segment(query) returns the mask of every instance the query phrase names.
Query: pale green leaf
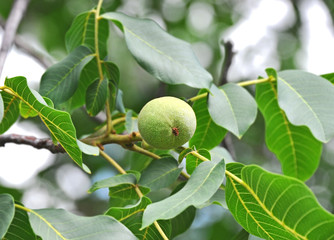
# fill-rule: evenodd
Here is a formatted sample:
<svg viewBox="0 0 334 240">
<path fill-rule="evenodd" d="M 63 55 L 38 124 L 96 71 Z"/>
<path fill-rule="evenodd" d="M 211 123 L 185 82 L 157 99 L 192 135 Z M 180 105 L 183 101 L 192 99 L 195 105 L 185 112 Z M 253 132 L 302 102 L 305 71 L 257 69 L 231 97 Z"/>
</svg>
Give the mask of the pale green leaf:
<svg viewBox="0 0 334 240">
<path fill-rule="evenodd" d="M 199 165 L 191 176 L 186 185 L 179 191 L 173 195 L 161 201 L 150 204 L 144 212 L 142 228 L 151 225 L 155 220 L 162 219 L 169 219 L 175 217 L 183 211 L 190 206 L 197 206 L 202 204 L 212 197 L 216 192 L 220 186 L 224 179 L 225 164 L 224 161 L 218 163 L 214 163 L 210 161 L 206 161 Z"/>
<path fill-rule="evenodd" d="M 0 194 L 0 239 L 2 239 L 5 235 L 14 217 L 15 211 L 14 205 L 14 201 L 12 196 L 8 194 Z"/>
<path fill-rule="evenodd" d="M 38 116 L 38 112 L 37 112 L 30 107 L 28 105 L 21 101 L 19 106 L 20 108 L 20 115 L 24 118 L 33 117 Z M 45 105 L 48 105 L 45 100 L 38 92 L 33 89 L 30 89 L 32 93 L 39 102 Z M 50 99 L 48 100 L 52 102 Z"/>
<path fill-rule="evenodd" d="M 113 217 L 122 223 L 132 231 L 138 239 L 152 240 L 156 240 L 163 239 L 157 230 L 155 226 L 151 225 L 140 231 L 140 228 L 142 223 L 142 219 L 143 213 L 147 205 L 151 204 L 151 200 L 146 197 L 142 197 L 138 203 L 134 205 L 128 206 L 123 208 L 117 207 L 113 207 L 109 209 L 105 214 Z M 159 225 L 167 236 L 170 237 L 171 227 L 170 221 L 159 221 Z"/>
<path fill-rule="evenodd" d="M 185 84 L 192 87 L 199 88 L 210 88 L 212 81 L 212 77 L 199 63 L 191 48 L 190 44 L 178 39 L 167 33 L 157 25 L 154 21 L 146 19 L 141 19 L 130 17 L 124 14 L 115 12 L 107 12 L 109 13 L 102 14 L 101 17 L 112 21 L 123 31 L 128 48 L 136 60 L 142 67 L 161 81 L 171 84 Z"/>
<path fill-rule="evenodd" d="M 95 146 L 89 145 L 79 140 L 77 140 L 78 147 L 79 147 L 82 152 L 88 155 L 93 155 L 98 156 L 99 154 L 99 148 Z"/>
<path fill-rule="evenodd" d="M 334 86 L 330 82 L 323 78 L 307 72 L 296 70 L 287 70 L 278 73 L 277 85 L 278 91 L 278 101 L 280 106 L 285 112 L 290 122 L 295 125 L 299 126 L 303 125 L 308 127 L 314 136 L 321 142 L 328 142 L 334 135 L 334 109 L 332 105 L 334 101 Z"/>
<path fill-rule="evenodd" d="M 104 188 L 108 188 L 116 186 L 123 184 L 128 184 L 132 185 L 136 184 L 137 180 L 135 175 L 131 173 L 126 173 L 128 174 L 117 175 L 94 183 L 92 187 L 87 191 L 90 193 L 91 193 L 99 189 Z"/>
<path fill-rule="evenodd" d="M 70 239 L 92 240 L 93 239 L 105 240 L 118 239 L 131 240 L 137 238 L 125 226 L 110 216 L 100 216 L 88 217 L 78 216 L 61 209 L 41 209 L 39 210 L 33 210 L 30 215 L 31 224 L 36 234 L 47 240 Z"/>
<path fill-rule="evenodd" d="M 264 83 L 256 85 L 256 99 L 258 106 L 264 117 L 266 126 L 266 143 L 270 151 L 274 153 L 280 161 L 282 165 L 282 170 L 285 175 L 292 176 L 304 181 L 310 178 L 318 167 L 322 149 L 322 144 L 316 139 L 314 137 L 308 128 L 304 126 L 296 126 L 291 124 L 288 120 L 283 110 L 281 110 L 278 104 L 276 85 L 273 81 L 269 83 Z"/>
<path fill-rule="evenodd" d="M 74 51 L 74 49 L 81 45 L 84 45 L 88 47 L 95 53 L 95 11 L 90 11 L 82 13 L 75 18 L 69 30 L 67 31 L 65 39 L 66 47 L 67 51 L 70 52 Z M 100 57 L 102 60 L 107 54 L 107 41 L 109 33 L 109 25 L 107 20 L 103 19 L 99 19 L 98 24 L 98 45 Z"/>
<path fill-rule="evenodd" d="M 189 142 L 189 146 L 195 145 L 197 149 L 204 148 L 209 150 L 215 147 L 221 143 L 227 131 L 223 128 L 216 124 L 212 119 L 209 113 L 207 105 L 207 98 L 202 98 L 195 101 L 192 107 L 196 115 L 197 124 L 195 132 L 193 136 Z M 198 95 L 208 92 L 204 89 L 201 89 L 198 94 Z"/>
<path fill-rule="evenodd" d="M 58 141 L 73 160 L 81 167 L 83 167 L 82 162 L 82 153 L 77 144 L 76 131 L 73 125 L 70 115 L 66 112 L 61 111 L 54 109 L 39 102 L 33 94 L 29 88 L 27 84 L 27 80 L 23 77 L 14 77 L 16 78 L 6 79 L 5 84 L 16 97 L 20 99 L 26 104 L 34 111 L 38 112 L 39 116 L 51 133 L 54 138 Z"/>
<path fill-rule="evenodd" d="M 1 91 L 0 95 L 3 102 L 3 109 L 2 114 L 2 118 L 0 118 L 0 134 L 4 133 L 5 132 L 15 123 L 19 116 L 19 106 L 20 100 L 19 98 L 8 93 L 4 91 Z"/>
<path fill-rule="evenodd" d="M 226 201 L 229 209 L 234 217 L 243 228 L 253 235 L 266 239 L 287 239 L 291 240 L 296 239 L 330 239 L 334 238 L 334 216 L 322 208 L 311 191 L 302 181 L 291 177 L 270 173 L 255 165 L 245 166 L 239 163 L 231 163 L 227 165 Z"/>
<path fill-rule="evenodd" d="M 107 98 L 108 90 L 107 88 L 108 84 L 108 80 L 105 78 L 101 79 L 103 80 L 97 79 L 92 83 L 88 87 L 86 93 L 86 105 L 87 111 L 89 115 L 93 116 L 97 115 L 100 111 L 102 111 L 105 105 Z"/>
<path fill-rule="evenodd" d="M 237 85 L 232 83 L 228 83 L 219 88 L 214 85 L 210 88 L 210 93 L 208 97 L 208 107 L 211 117 L 215 123 L 226 129 L 232 133 L 240 139 L 246 131 L 252 125 L 255 120 L 257 113 L 257 106 L 255 101 L 253 97 L 243 88 Z"/>
<path fill-rule="evenodd" d="M 179 168 L 178 165 L 177 161 L 172 157 L 164 157 L 154 161 L 143 171 L 141 178 L 139 182 L 140 185 L 145 186 L 151 189 L 151 191 L 158 190 L 162 188 L 170 186 L 172 183 L 176 181 L 182 170 L 182 168 Z"/>
<path fill-rule="evenodd" d="M 65 58 L 63 60 L 47 69 L 47 71 L 43 75 L 40 84 L 40 93 L 44 96 L 49 97 L 53 101 L 56 106 L 72 97 L 76 90 L 77 89 L 80 76 L 82 70 L 87 63 L 91 61 L 94 56 L 89 48 L 83 46 L 79 46 L 73 51 Z"/>
</svg>

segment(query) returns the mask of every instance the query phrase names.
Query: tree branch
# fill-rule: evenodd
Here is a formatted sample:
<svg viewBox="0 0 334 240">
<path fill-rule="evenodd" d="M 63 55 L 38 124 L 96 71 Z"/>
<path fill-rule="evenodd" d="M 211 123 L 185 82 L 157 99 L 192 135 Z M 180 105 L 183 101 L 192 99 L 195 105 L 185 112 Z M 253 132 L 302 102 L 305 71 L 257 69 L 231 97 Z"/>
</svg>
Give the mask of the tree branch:
<svg viewBox="0 0 334 240">
<path fill-rule="evenodd" d="M 0 75 L 1 75 L 4 65 L 6 58 L 15 38 L 15 35 L 20 22 L 24 14 L 30 0 L 16 0 L 13 5 L 12 9 L 6 23 L 5 30 L 3 37 L 2 44 L 0 50 Z"/>
<path fill-rule="evenodd" d="M 0 135 L 0 147 L 4 147 L 6 143 L 12 143 L 29 145 L 37 149 L 47 149 L 52 153 L 65 153 L 65 151 L 61 145 L 60 144 L 56 145 L 54 145 L 52 140 L 48 138 L 39 139 L 35 137 L 31 136 L 24 136 L 16 134 L 9 134 L 7 135 Z"/>
<path fill-rule="evenodd" d="M 218 86 L 222 85 L 228 82 L 227 79 L 228 72 L 230 67 L 232 63 L 233 58 L 235 54 L 235 52 L 233 52 L 233 46 L 232 42 L 228 41 L 226 42 L 222 42 L 223 45 L 225 50 L 224 60 L 223 60 L 221 76 L 218 82 Z"/>
</svg>

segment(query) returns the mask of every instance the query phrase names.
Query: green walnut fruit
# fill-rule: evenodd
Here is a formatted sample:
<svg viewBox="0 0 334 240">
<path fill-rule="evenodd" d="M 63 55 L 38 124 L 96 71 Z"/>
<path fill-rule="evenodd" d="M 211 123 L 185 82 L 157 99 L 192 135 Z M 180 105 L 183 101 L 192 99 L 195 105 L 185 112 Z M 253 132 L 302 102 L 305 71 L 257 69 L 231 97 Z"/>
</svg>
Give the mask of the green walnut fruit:
<svg viewBox="0 0 334 240">
<path fill-rule="evenodd" d="M 186 102 L 174 97 L 160 97 L 152 100 L 145 105 L 140 112 L 138 118 L 138 128 L 143 140 L 153 147 L 160 149 L 171 149 L 180 146 L 189 141 L 189 140 L 194 134 L 196 127 L 196 117 L 193 110 Z"/>
</svg>

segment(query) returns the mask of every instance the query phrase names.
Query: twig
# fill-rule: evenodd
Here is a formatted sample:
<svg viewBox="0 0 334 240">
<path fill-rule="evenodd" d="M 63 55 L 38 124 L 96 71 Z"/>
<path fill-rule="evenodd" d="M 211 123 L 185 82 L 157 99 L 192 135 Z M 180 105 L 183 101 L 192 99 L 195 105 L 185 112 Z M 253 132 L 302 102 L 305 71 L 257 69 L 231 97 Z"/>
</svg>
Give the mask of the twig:
<svg viewBox="0 0 334 240">
<path fill-rule="evenodd" d="M 40 139 L 32 136 L 24 136 L 16 134 L 9 134 L 7 135 L 0 135 L 0 147 L 4 147 L 6 143 L 12 143 L 29 145 L 37 149 L 47 149 L 52 153 L 65 153 L 65 151 L 61 145 L 60 144 L 56 145 L 55 146 L 53 142 L 51 139 L 47 138 Z"/>
<path fill-rule="evenodd" d="M 0 50 L 0 75 L 1 75 L 5 62 L 6 58 L 11 47 L 14 41 L 16 32 L 20 22 L 24 14 L 30 0 L 16 0 L 13 5 L 12 9 L 6 23 L 5 30 L 2 43 Z"/>
<path fill-rule="evenodd" d="M 221 76 L 217 84 L 219 86 L 224 84 L 228 82 L 227 79 L 228 72 L 232 63 L 233 58 L 235 54 L 235 52 L 233 52 L 233 46 L 232 42 L 229 41 L 221 43 L 224 45 L 225 53 L 224 60 L 223 60 Z"/>
<path fill-rule="evenodd" d="M 29 45 L 29 41 L 24 40 L 22 36 L 18 35 L 16 35 L 14 39 L 14 43 L 17 48 L 21 51 L 25 53 L 31 57 L 42 66 L 47 69 L 48 68 L 54 63 L 54 61 L 51 56 L 41 51 L 36 49 L 35 47 L 30 44 Z M 5 22 L 1 17 L 0 19 L 0 24 L 1 28 L 5 29 Z"/>
</svg>

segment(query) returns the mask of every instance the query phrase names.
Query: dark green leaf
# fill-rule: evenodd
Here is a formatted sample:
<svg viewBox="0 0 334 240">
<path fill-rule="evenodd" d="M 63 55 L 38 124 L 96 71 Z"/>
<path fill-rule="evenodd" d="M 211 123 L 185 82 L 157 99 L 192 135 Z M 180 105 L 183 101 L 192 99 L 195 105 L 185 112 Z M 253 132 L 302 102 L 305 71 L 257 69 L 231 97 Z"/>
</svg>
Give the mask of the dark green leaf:
<svg viewBox="0 0 334 240">
<path fill-rule="evenodd" d="M 185 157 L 191 152 L 195 150 L 191 148 L 185 148 L 184 151 L 183 149 L 179 155 L 178 160 L 179 165 Z"/>
<path fill-rule="evenodd" d="M 91 61 L 94 56 L 89 48 L 83 46 L 79 46 L 60 62 L 50 67 L 43 75 L 40 84 L 40 93 L 44 96 L 49 97 L 53 101 L 56 106 L 72 97 L 76 90 L 77 89 L 80 76 L 82 70 L 87 63 Z"/>
<path fill-rule="evenodd" d="M 277 85 L 278 91 L 278 100 L 280 107 L 284 110 L 287 117 L 292 124 L 299 126 L 303 125 L 307 126 L 318 140 L 324 142 L 328 142 L 334 135 L 334 108 L 331 106 L 334 101 L 334 85 L 325 79 L 313 74 L 297 70 L 287 70 L 278 73 Z"/>
<path fill-rule="evenodd" d="M 322 148 L 322 144 L 316 139 L 314 137 L 308 128 L 304 126 L 296 126 L 291 124 L 288 120 L 284 112 L 280 108 L 278 104 L 276 85 L 273 81 L 269 83 L 264 83 L 256 85 L 256 99 L 258 106 L 264 117 L 266 125 L 266 143 L 270 151 L 276 154 L 282 165 L 282 170 L 285 175 L 292 176 L 304 181 L 311 177 L 317 168 L 319 163 Z"/>
<path fill-rule="evenodd" d="M 202 67 L 200 65 L 191 48 L 190 44 L 187 43 L 170 35 L 160 28 L 156 23 L 151 20 L 145 19 L 141 19 L 130 17 L 121 13 L 109 12 L 100 16 L 104 18 L 113 21 L 123 31 L 128 48 L 136 60 L 142 67 L 161 81 L 171 84 L 185 84 L 197 88 L 210 88 L 212 81 L 212 76 Z"/>
<path fill-rule="evenodd" d="M 6 92 L 2 91 L 0 93 L 3 104 L 0 104 L 0 106 L 4 106 L 2 107 L 4 108 L 0 107 L 0 134 L 4 133 L 5 132 L 15 123 L 19 116 L 19 107 L 20 99 L 16 96 L 14 96 Z"/>
<path fill-rule="evenodd" d="M 321 77 L 326 79 L 329 80 L 333 85 L 334 83 L 334 73 L 327 73 L 329 74 L 325 74 L 321 75 Z"/>
<path fill-rule="evenodd" d="M 0 238 L 2 239 L 5 235 L 14 217 L 15 211 L 14 204 L 14 200 L 12 196 L 8 194 L 1 194 L 0 197 Z"/>
<path fill-rule="evenodd" d="M 132 231 L 138 239 L 148 240 L 163 239 L 157 230 L 153 225 L 146 228 L 140 231 L 142 220 L 143 213 L 145 209 L 151 202 L 147 197 L 142 197 L 138 203 L 134 205 L 123 208 L 113 207 L 109 209 L 106 213 L 106 215 L 110 215 L 122 223 Z M 170 236 L 171 228 L 170 221 L 159 221 L 159 225 L 167 236 L 168 237 Z"/>
<path fill-rule="evenodd" d="M 158 190 L 162 188 L 167 187 L 177 180 L 178 177 L 182 170 L 182 168 L 178 168 L 178 164 L 176 160 L 172 157 L 164 157 L 157 160 L 155 160 L 143 171 L 142 176 L 139 182 L 140 185 L 148 187 L 152 190 L 150 191 Z"/>
<path fill-rule="evenodd" d="M 116 108 L 118 103 L 117 102 L 118 95 L 120 91 L 118 87 L 119 83 L 120 75 L 119 69 L 118 69 L 117 65 L 112 62 L 103 62 L 103 69 L 107 78 L 108 78 L 108 86 L 109 92 L 108 90 L 109 102 L 110 110 L 111 112 Z M 121 112 L 126 112 L 124 111 L 126 110 L 122 111 L 119 109 L 117 109 Z"/>
<path fill-rule="evenodd" d="M 252 125 L 255 120 L 257 113 L 257 106 L 255 101 L 251 95 L 243 88 L 235 84 L 229 83 L 219 88 L 214 85 L 210 88 L 210 93 L 208 99 L 208 106 L 209 112 L 214 122 L 224 128 L 231 132 L 240 139 L 251 125 Z"/>
<path fill-rule="evenodd" d="M 151 225 L 155 220 L 162 219 L 168 219 L 172 218 L 176 216 L 182 212 L 190 206 L 197 206 L 202 204 L 212 197 L 214 195 L 224 179 L 225 165 L 224 160 L 218 163 L 214 163 L 210 161 L 208 161 L 199 165 L 191 176 L 186 185 L 179 191 L 175 194 L 163 200 L 149 205 L 144 212 L 142 228 Z"/>
<path fill-rule="evenodd" d="M 85 65 L 81 72 L 79 81 L 78 86 L 75 92 L 71 98 L 61 105 L 69 111 L 71 111 L 75 109 L 80 107 L 85 104 L 85 98 L 86 92 L 88 87 L 94 80 L 99 78 L 99 74 L 98 71 L 96 58 L 92 59 L 89 63 Z"/>
<path fill-rule="evenodd" d="M 195 217 L 196 213 L 196 208 L 192 206 L 190 206 L 178 215 L 175 217 L 171 219 L 172 228 L 171 239 L 172 239 L 176 236 L 183 233 L 184 232 L 189 229 Z"/>
<path fill-rule="evenodd" d="M 197 124 L 195 133 L 189 142 L 189 146 L 195 145 L 197 149 L 204 148 L 209 150 L 215 147 L 220 144 L 226 134 L 226 130 L 215 123 L 212 119 L 209 113 L 207 105 L 207 98 L 202 98 L 196 101 L 193 105 L 193 109 L 196 115 Z M 205 89 L 201 89 L 198 94 L 198 95 L 208 92 Z"/>
<path fill-rule="evenodd" d="M 14 77 L 16 78 L 6 79 L 5 84 L 13 93 L 17 97 L 19 98 L 32 109 L 37 112 L 39 116 L 51 133 L 54 138 L 59 142 L 73 160 L 81 167 L 85 170 L 84 166 L 82 163 L 82 153 L 78 146 L 76 136 L 76 131 L 73 125 L 70 115 L 66 112 L 60 111 L 49 107 L 39 102 L 28 87 L 26 79 L 23 77 Z"/>
<path fill-rule="evenodd" d="M 16 207 L 15 209 L 15 213 L 14 218 L 7 232 L 4 239 L 9 240 L 36 240 L 37 238 L 30 224 L 29 219 L 27 212 L 22 209 Z M 16 203 L 20 205 L 22 204 Z"/>
<path fill-rule="evenodd" d="M 270 173 L 255 165 L 245 166 L 239 163 L 231 163 L 227 165 L 226 201 L 229 209 L 234 217 L 243 228 L 250 233 L 265 239 L 330 239 L 334 237 L 334 216 L 322 208 L 309 188 L 301 181 L 295 178 Z"/>
<path fill-rule="evenodd" d="M 36 234 L 47 240 L 66 239 L 72 239 L 93 240 L 91 239 L 107 240 L 114 239 L 131 240 L 136 238 L 125 226 L 110 216 L 100 216 L 88 217 L 78 216 L 61 209 L 41 209 L 32 211 L 30 215 L 30 220 Z"/>
<path fill-rule="evenodd" d="M 108 84 L 108 80 L 105 78 L 101 80 L 100 79 L 96 79 L 92 84 L 88 86 L 86 93 L 86 105 L 87 111 L 89 115 L 93 116 L 97 115 L 100 111 L 102 111 L 105 105 L 107 99 L 108 89 L 107 90 Z"/>
<path fill-rule="evenodd" d="M 67 50 L 69 53 L 79 46 L 84 45 L 90 48 L 95 53 L 95 11 L 90 11 L 82 13 L 76 17 L 66 35 L 65 40 Z M 103 19 L 99 19 L 98 24 L 98 41 L 99 45 L 98 45 L 100 57 L 102 60 L 107 54 L 107 45 L 106 43 L 108 38 L 109 32 L 109 25 L 107 20 Z"/>
<path fill-rule="evenodd" d="M 195 156 L 191 154 L 188 154 L 186 157 L 186 167 L 187 173 L 191 175 L 198 165 L 204 161 Z M 209 152 L 205 149 L 200 149 L 196 151 L 203 156 L 210 160 L 211 160 L 211 156 Z"/>
</svg>

